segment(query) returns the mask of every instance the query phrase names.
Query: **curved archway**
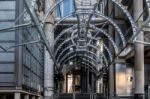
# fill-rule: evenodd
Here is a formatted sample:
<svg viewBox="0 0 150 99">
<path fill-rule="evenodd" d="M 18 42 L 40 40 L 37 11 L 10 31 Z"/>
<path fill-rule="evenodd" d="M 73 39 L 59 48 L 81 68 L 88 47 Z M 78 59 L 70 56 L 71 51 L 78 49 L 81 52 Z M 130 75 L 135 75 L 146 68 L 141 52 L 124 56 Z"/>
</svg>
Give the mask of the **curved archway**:
<svg viewBox="0 0 150 99">
<path fill-rule="evenodd" d="M 57 56 L 56 61 L 60 60 L 60 58 L 63 54 L 65 51 L 69 50 L 69 48 L 75 47 L 75 45 L 71 45 L 69 46 L 68 46 L 64 49 L 60 52 L 62 53 L 59 53 L 58 58 Z M 103 43 L 104 48 L 107 52 L 109 56 L 110 60 L 111 63 L 112 60 L 112 55 L 110 51 L 106 45 L 104 44 Z M 91 47 L 97 50 L 96 46 L 92 45 L 88 45 L 87 47 Z"/>
<path fill-rule="evenodd" d="M 126 10 L 122 4 L 115 0 L 110 0 L 119 7 L 127 17 L 130 22 L 130 23 L 132 27 L 133 33 L 137 32 L 136 31 L 136 27 L 137 28 L 135 23 L 132 17 L 128 11 Z M 53 6 L 50 8 L 48 10 L 43 20 L 43 24 L 44 23 L 48 16 L 48 15 L 52 15 L 51 14 L 56 7 L 65 0 L 60 0 L 60 1 L 55 3 L 54 6 Z M 146 0 L 147 6 L 149 6 L 150 5 L 148 0 Z M 150 8 L 149 11 L 150 13 Z"/>
<path fill-rule="evenodd" d="M 114 48 L 116 53 L 118 53 L 118 48 L 115 43 L 109 35 L 104 31 L 103 30 L 91 25 L 90 24 L 90 28 L 94 29 L 100 32 L 101 33 L 103 33 L 109 40 L 112 44 Z M 73 39 L 77 37 L 76 35 L 76 37 L 72 37 L 67 39 L 63 42 L 56 48 L 55 55 L 56 57 L 56 55 L 63 45 L 64 44 L 67 42 L 68 42 Z M 56 41 L 55 40 L 55 42 L 56 42 Z"/>
<path fill-rule="evenodd" d="M 78 54 L 74 54 L 74 55 L 67 57 L 61 64 L 62 67 L 65 63 L 73 58 L 77 57 L 78 56 L 82 56 L 81 54 L 76 55 Z M 93 67 L 96 67 L 96 64 L 91 62 L 90 60 L 90 65 L 91 63 Z M 85 57 L 89 59 L 89 57 L 92 58 L 89 56 L 84 56 Z M 60 69 L 62 68 L 61 66 Z"/>
<path fill-rule="evenodd" d="M 91 64 L 90 61 L 86 60 L 83 59 L 84 62 L 81 62 L 81 68 L 83 63 L 85 65 L 87 65 L 85 66 L 82 66 L 85 68 L 86 68 L 90 67 L 90 70 L 94 72 L 92 73 L 98 74 L 98 73 L 97 69 L 90 65 Z M 62 68 L 68 70 L 66 69 L 71 67 L 70 66 L 66 66 L 68 65 L 65 66 Z M 75 59 L 70 60 L 73 62 L 76 61 L 76 58 L 74 56 Z M 72 67 L 73 69 L 73 66 Z M 86 66 L 89 66 L 87 67 Z"/>
<path fill-rule="evenodd" d="M 74 52 L 70 52 L 66 54 L 62 57 L 60 59 L 58 62 L 60 64 L 69 56 L 72 54 L 76 54 L 76 52 L 81 52 L 79 51 L 72 51 Z M 97 57 L 96 54 L 90 51 L 84 51 L 84 52 L 94 55 L 96 57 Z M 89 58 L 92 60 L 96 65 L 97 63 L 97 59 L 95 59 L 92 57 Z M 85 56 L 90 56 L 86 54 L 87 55 L 82 55 Z"/>
<path fill-rule="evenodd" d="M 63 66 L 65 63 L 73 58 L 75 58 L 77 56 L 82 56 L 88 58 L 89 58 L 89 56 L 85 56 L 78 54 L 79 55 L 75 55 L 77 54 L 70 56 L 65 59 L 62 63 L 61 66 Z M 92 63 L 92 66 L 96 68 L 98 67 L 96 67 L 97 65 L 98 64 L 94 64 L 90 61 L 89 61 L 91 65 Z M 85 60 L 87 60 L 86 58 Z M 63 67 L 61 67 L 61 68 L 62 68 Z"/>
<path fill-rule="evenodd" d="M 71 56 L 70 55 L 75 52 L 68 52 L 70 53 L 68 53 L 61 58 L 59 62 L 59 64 L 62 64 L 60 65 L 64 64 L 67 59 L 67 61 L 70 60 L 66 57 L 70 56 L 69 57 L 73 57 L 73 55 Z M 94 64 L 97 65 L 97 60 L 93 59 L 93 57 L 89 57 L 91 56 L 81 54 L 82 55 L 81 56 L 85 57 L 86 56 L 93 61 L 90 62 L 94 61 L 92 62 L 96 63 Z M 106 56 L 102 53 L 101 52 L 103 59 L 104 57 L 104 61 L 106 65 L 107 66 L 108 66 L 108 62 Z M 85 51 L 86 53 L 90 53 L 96 56 L 96 54 L 90 51 Z M 75 57 L 80 55 L 80 54 L 78 54 L 74 56 Z M 75 53 L 75 54 L 76 54 L 77 53 Z"/>
</svg>

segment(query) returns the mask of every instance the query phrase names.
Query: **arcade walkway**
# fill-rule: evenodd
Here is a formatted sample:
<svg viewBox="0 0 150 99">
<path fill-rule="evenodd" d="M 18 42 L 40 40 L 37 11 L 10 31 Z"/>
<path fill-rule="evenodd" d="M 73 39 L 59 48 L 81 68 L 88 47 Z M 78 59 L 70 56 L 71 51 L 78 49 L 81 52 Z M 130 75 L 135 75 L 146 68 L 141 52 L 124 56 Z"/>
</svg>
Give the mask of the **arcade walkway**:
<svg viewBox="0 0 150 99">
<path fill-rule="evenodd" d="M 0 0 L 0 99 L 75 99 L 150 99 L 150 54 L 150 0 Z"/>
</svg>

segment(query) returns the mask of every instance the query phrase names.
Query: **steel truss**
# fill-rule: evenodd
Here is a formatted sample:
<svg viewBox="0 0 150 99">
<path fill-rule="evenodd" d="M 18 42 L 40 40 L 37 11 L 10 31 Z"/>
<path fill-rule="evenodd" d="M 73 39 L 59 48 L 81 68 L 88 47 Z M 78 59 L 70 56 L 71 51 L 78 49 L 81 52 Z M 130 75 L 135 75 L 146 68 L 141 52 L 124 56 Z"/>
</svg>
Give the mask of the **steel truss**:
<svg viewBox="0 0 150 99">
<path fill-rule="evenodd" d="M 77 54 L 68 57 L 62 63 L 62 66 L 60 68 L 63 68 L 63 65 L 66 64 L 68 61 L 71 61 L 71 59 L 76 58 L 77 56 L 81 56 L 83 61 L 84 60 L 85 62 L 87 62 L 92 65 L 94 68 L 97 68 L 98 65 L 99 65 L 94 63 L 91 61 L 91 57 L 90 56 L 85 56 L 85 55 L 84 56 L 82 54 L 78 54 L 78 55 Z M 86 60 L 85 58 L 87 58 Z M 88 59 L 89 59 L 89 60 Z"/>
<path fill-rule="evenodd" d="M 89 56 L 90 59 L 91 59 L 91 62 L 94 62 L 96 67 L 98 63 L 97 58 L 98 58 L 97 55 L 91 51 L 88 51 L 88 50 L 82 52 L 86 52 L 83 54 L 83 56 Z M 67 54 L 60 58 L 60 61 L 57 61 L 58 63 L 61 64 L 61 66 L 64 66 L 62 65 L 64 61 L 66 61 L 68 56 L 70 56 L 71 54 L 76 54 L 76 52 L 78 52 L 78 51 L 72 51 L 72 52 L 67 53 Z M 107 61 L 108 59 L 106 57 L 103 53 L 101 53 L 102 57 L 104 58 L 104 61 L 105 61 L 106 66 L 108 66 L 108 61 Z M 89 54 L 92 54 L 93 56 L 96 57 L 96 59 L 93 58 L 93 57 L 89 56 Z M 81 52 L 79 51 L 79 52 Z M 66 50 L 66 49 L 65 49 Z"/>
<path fill-rule="evenodd" d="M 58 68 L 60 63 L 61 65 L 72 59 L 69 57 L 68 56 L 72 53 L 74 53 L 78 51 L 72 52 L 70 52 L 62 57 L 61 59 L 61 57 L 64 53 L 66 51 L 70 48 L 76 46 L 72 41 L 72 45 L 70 45 L 64 49 L 62 50 L 60 55 L 58 55 L 58 53 L 64 44 L 70 42 L 78 36 L 76 36 L 68 38 L 58 46 L 55 52 L 55 54 L 53 54 L 49 41 L 48 41 L 44 31 L 43 30 L 43 23 L 44 25 L 49 15 L 50 16 L 54 12 L 56 7 L 64 1 L 65 0 L 60 0 L 60 1 L 55 3 L 54 6 L 50 7 L 46 13 L 44 18 L 42 24 L 40 22 L 34 11 L 29 3 L 29 0 L 24 0 L 26 5 L 27 10 L 28 10 L 32 20 L 40 35 L 50 55 L 53 60 L 56 67 Z M 80 28 L 84 28 L 80 25 L 79 18 L 79 16 L 85 14 L 89 15 L 89 19 L 87 23 L 87 28 L 95 30 L 99 33 L 100 33 L 106 36 L 111 43 L 114 48 L 115 52 L 115 54 L 119 54 L 120 53 L 118 48 L 111 36 L 102 29 L 99 28 L 90 23 L 91 18 L 92 15 L 99 16 L 99 17 L 104 19 L 112 25 L 119 35 L 120 37 L 124 48 L 126 47 L 127 43 L 123 34 L 123 33 L 120 28 L 116 23 L 116 22 L 112 20 L 109 16 L 106 16 L 102 14 L 95 10 L 95 8 L 97 5 L 96 3 L 94 8 L 93 11 L 89 12 L 84 11 L 80 11 L 74 10 L 76 11 L 72 13 L 67 16 L 62 18 L 55 24 L 54 23 L 54 27 L 49 29 L 51 34 L 52 33 L 53 33 L 57 26 L 58 25 L 64 20 L 67 18 L 68 18 L 73 15 L 76 15 L 77 17 L 78 24 L 75 25 L 62 31 L 56 38 L 54 42 L 54 44 L 56 44 L 62 36 L 66 34 L 68 32 L 74 31 L 74 30 L 78 29 L 78 33 Z M 128 19 L 131 25 L 132 29 L 133 35 L 129 40 L 128 42 L 132 42 L 135 38 L 143 29 L 150 21 L 150 0 L 145 0 L 146 3 L 148 8 L 149 16 L 145 22 L 144 21 L 141 27 L 137 27 L 135 23 L 135 22 L 130 14 L 121 3 L 120 3 L 116 0 L 111 0 L 117 7 L 121 9 Z M 91 61 L 87 63 L 92 64 L 93 67 L 96 67 L 97 63 L 96 57 L 97 57 L 95 53 L 91 51 L 86 51 L 86 53 L 88 53 L 92 54 L 95 58 L 95 59 L 87 54 L 87 56 L 83 56 L 91 60 Z M 114 61 L 113 60 L 112 53 L 109 49 L 104 43 L 103 46 L 109 55 L 110 62 Z M 102 56 L 105 62 L 105 66 L 108 66 L 108 60 L 104 54 L 102 52 Z M 16 25 L 16 26 L 4 29 L 5 30 L 0 30 L 1 31 L 7 30 L 10 29 L 22 27 L 22 25 Z M 88 44 L 88 47 L 92 46 L 90 47 L 97 49 L 94 45 L 90 44 Z M 28 43 L 25 43 L 21 44 L 13 46 L 14 47 L 21 46 Z M 94 37 L 89 37 L 90 39 L 95 40 L 97 39 Z M 0 47 L 0 48 L 4 50 L 6 49 L 1 46 Z M 36 43 L 40 42 L 41 41 L 36 41 Z M 75 58 L 78 55 L 74 55 Z M 32 43 L 33 42 L 28 42 L 30 43 L 28 44 Z M 78 54 L 79 56 L 81 55 L 79 54 Z M 57 59 L 56 57 L 57 55 Z M 86 64 L 86 61 L 85 62 Z"/>
<path fill-rule="evenodd" d="M 33 22 L 33 24 L 30 23 L 17 25 L 7 28 L 1 29 L 0 32 L 3 31 L 12 30 L 23 27 L 23 28 L 27 28 L 29 26 L 34 25 L 38 31 L 41 38 L 42 38 L 42 44 L 43 42 L 46 47 L 46 48 L 50 55 L 57 69 L 60 68 L 62 68 L 65 63 L 71 60 L 77 56 L 84 56 L 82 65 L 83 64 L 92 68 L 92 71 L 98 73 L 97 69 L 97 61 L 98 57 L 97 56 L 94 52 L 87 50 L 84 52 L 86 53 L 85 55 L 81 54 L 76 54 L 76 52 L 81 52 L 82 50 L 70 52 L 64 55 L 65 52 L 71 48 L 78 46 L 73 42 L 73 39 L 77 38 L 77 35 L 74 36 L 66 39 L 64 42 L 60 43 L 56 49 L 55 53 L 53 54 L 51 47 L 52 48 L 47 38 L 43 29 L 43 27 L 49 16 L 53 14 L 53 12 L 55 12 L 56 7 L 61 4 L 64 0 L 60 0 L 60 1 L 55 3 L 52 7 L 49 8 L 44 17 L 41 24 L 34 10 L 31 6 L 29 2 L 29 0 L 24 0 L 25 2 L 26 7 L 30 15 Z M 80 28 L 84 28 L 81 25 L 79 18 L 79 16 L 83 15 L 84 14 L 89 15 L 89 17 L 88 21 L 86 25 L 86 28 L 90 29 L 95 30 L 98 32 L 96 33 L 100 33 L 106 36 L 112 45 L 115 51 L 116 56 L 117 56 L 122 52 L 119 52 L 119 49 L 111 36 L 104 30 L 95 26 L 96 25 L 90 24 L 90 21 L 93 15 L 97 16 L 104 19 L 112 25 L 117 33 L 118 33 L 121 39 L 123 47 L 123 49 L 127 47 L 126 46 L 128 42 L 132 42 L 134 41 L 138 43 L 149 44 L 148 42 L 144 43 L 146 42 L 136 41 L 134 40 L 136 37 L 150 21 L 150 0 L 145 0 L 148 9 L 149 15 L 145 22 L 144 21 L 141 27 L 137 27 L 134 20 L 133 19 L 129 12 L 121 3 L 116 0 L 111 0 L 126 16 L 131 25 L 132 29 L 133 35 L 129 40 L 130 41 L 125 41 L 125 37 L 118 24 L 108 16 L 106 16 L 96 10 L 98 3 L 95 4 L 93 8 L 93 11 L 85 12 L 87 11 L 79 11 L 76 9 L 74 10 L 76 11 L 62 18 L 55 24 L 54 23 L 54 27 L 49 29 L 50 33 L 53 33 L 58 25 L 64 21 L 62 20 L 64 20 L 74 15 L 76 15 L 77 19 L 77 24 L 74 25 L 62 31 L 56 38 L 54 42 L 54 45 L 57 44 L 57 43 L 62 36 L 69 32 L 71 32 L 77 30 L 78 30 L 79 33 Z M 107 47 L 104 42 L 103 46 L 104 48 L 107 52 L 109 56 L 109 58 L 108 59 L 104 53 L 101 53 L 105 63 L 103 65 L 107 67 L 109 66 L 109 64 L 113 62 L 113 54 L 108 47 Z M 4 47 L 0 45 L 0 48 L 5 51 L 6 51 L 11 48 L 35 43 L 40 43 L 41 41 L 41 40 L 37 40 L 35 41 L 27 42 L 20 44 L 8 47 L 9 48 L 4 48 Z M 96 50 L 98 50 L 99 49 L 95 46 L 91 44 L 91 40 L 87 47 L 90 47 Z M 72 44 L 66 47 L 62 50 L 61 49 L 64 44 L 68 43 L 71 42 Z M 95 36 L 91 37 L 87 37 L 90 38 L 92 40 L 97 40 L 96 36 L 94 37 Z M 76 55 L 71 56 L 69 55 L 74 54 Z M 61 52 L 59 54 L 58 52 L 61 50 Z M 88 60 L 84 59 L 86 58 L 90 59 Z M 20 18 L 20 16 L 16 19 Z M 75 7 L 77 6 L 75 5 L 74 5 Z M 62 67 L 59 66 L 61 65 Z"/>
<path fill-rule="evenodd" d="M 125 46 L 126 42 L 125 43 L 125 39 L 121 30 L 117 24 L 110 18 L 106 16 L 101 14 L 102 13 L 96 12 L 93 13 L 93 14 L 102 18 L 106 20 L 111 23 L 112 27 L 113 25 L 114 27 L 117 32 L 117 34 L 118 32 L 120 36 L 123 43 L 123 46 Z M 64 20 L 74 15 L 78 15 L 87 14 L 91 14 L 91 12 L 76 12 L 72 13 L 64 17 L 57 22 L 54 27 L 49 29 L 51 34 L 52 33 L 53 33 L 55 29 L 57 26 L 58 25 Z M 80 26 L 79 26 L 80 28 L 82 27 Z M 93 27 L 94 27 L 94 26 L 93 25 Z M 61 36 L 61 33 L 60 34 Z M 58 36 L 59 38 L 59 35 Z M 110 38 L 111 40 L 111 37 Z"/>
<path fill-rule="evenodd" d="M 121 9 L 127 16 L 127 17 L 129 20 L 131 24 L 134 35 L 136 32 L 136 27 L 135 23 L 132 18 L 130 14 L 128 12 L 120 3 L 115 1 L 116 0 L 112 0 L 117 6 L 121 8 Z M 126 45 L 124 41 L 125 41 L 124 38 L 124 36 L 122 34 L 120 29 L 118 28 L 114 28 L 118 31 L 119 31 L 120 36 L 123 42 L 123 46 L 125 46 Z M 68 17 L 72 16 L 73 15 L 78 15 L 80 14 L 75 14 L 76 12 L 75 13 L 67 16 L 63 18 L 55 24 L 56 26 L 60 23 L 65 19 Z M 59 38 L 64 34 L 62 33 L 61 32 L 59 36 L 58 34 L 58 37 L 56 39 L 55 44 Z M 58 56 L 58 61 L 59 59 L 63 52 L 64 54 L 65 50 L 68 50 L 66 49 L 62 51 L 60 56 Z M 115 26 L 113 27 L 117 27 L 118 26 L 113 24 L 116 24 L 112 22 L 114 21 L 111 22 L 108 18 L 108 22 L 109 21 Z M 53 30 L 56 28 L 54 27 L 52 30 Z M 56 53 L 57 55 L 57 51 L 56 49 Z M 116 52 L 118 53 L 118 49 Z M 80 24 L 77 25 L 78 27 L 79 25 Z M 107 21 L 107 16 L 106 19 Z M 78 28 L 79 31 L 79 26 Z M 111 43 L 113 40 L 111 42 L 111 40 L 110 38 Z M 114 43 L 113 46 L 115 45 Z M 104 32 L 103 30 L 102 32 Z M 69 48 L 68 46 L 67 48 Z M 78 22 L 79 24 L 79 21 Z M 109 39 L 109 36 L 108 37 Z M 59 48 L 58 49 L 59 51 Z M 109 55 L 110 57 L 110 54 Z"/>
<path fill-rule="evenodd" d="M 133 33 L 136 33 L 136 28 L 137 28 L 133 19 L 129 12 L 128 12 L 122 4 L 115 0 L 110 0 L 117 5 L 123 12 L 127 17 L 130 22 L 132 26 Z M 44 16 L 43 23 L 44 23 L 50 14 L 51 15 L 53 13 L 57 6 L 61 4 L 64 0 L 60 0 L 60 1 L 55 3 L 54 6 L 50 7 L 46 13 L 45 18 Z M 147 5 L 149 5 L 149 0 L 146 0 Z M 75 2 L 75 0 L 74 0 L 74 4 Z M 98 3 L 98 2 L 97 1 L 97 3 Z M 96 6 L 97 6 L 97 5 L 96 4 Z M 150 11 L 150 10 L 149 9 L 149 11 Z"/>
<path fill-rule="evenodd" d="M 56 56 L 56 61 L 58 62 L 62 56 L 64 52 L 65 52 L 71 48 L 75 47 L 75 45 L 71 45 L 69 46 L 68 46 L 61 51 L 61 54 L 60 52 L 57 58 Z M 103 45 L 104 49 L 106 50 L 109 56 L 110 61 L 112 61 L 112 55 L 110 51 L 106 45 L 104 43 Z M 98 50 L 96 46 L 92 45 L 88 45 L 87 47 L 91 47 L 96 50 Z M 95 55 L 93 56 L 97 57 L 97 55 Z"/>
<path fill-rule="evenodd" d="M 95 25 L 90 25 L 89 28 L 94 29 L 98 31 L 100 31 L 98 32 L 106 36 L 109 40 L 113 46 L 115 50 L 116 53 L 118 53 L 118 48 L 114 41 L 108 34 L 109 33 L 107 33 L 103 30 L 94 26 Z M 55 57 L 56 55 L 63 45 L 73 39 L 77 37 L 78 36 L 74 36 L 74 37 L 67 38 L 67 39 L 63 41 L 60 45 L 58 45 L 55 52 Z M 55 45 L 57 41 L 55 40 L 54 46 Z M 62 33 L 68 33 L 66 31 Z M 58 38 L 55 39 L 60 40 Z"/>
</svg>

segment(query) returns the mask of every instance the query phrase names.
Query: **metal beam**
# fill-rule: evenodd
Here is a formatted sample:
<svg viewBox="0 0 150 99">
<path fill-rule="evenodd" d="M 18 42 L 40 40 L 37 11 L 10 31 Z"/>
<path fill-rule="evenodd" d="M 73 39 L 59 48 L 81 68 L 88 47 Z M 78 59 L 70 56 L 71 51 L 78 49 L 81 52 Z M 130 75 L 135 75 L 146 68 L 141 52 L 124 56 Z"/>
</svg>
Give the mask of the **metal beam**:
<svg viewBox="0 0 150 99">
<path fill-rule="evenodd" d="M 51 47 L 48 41 L 47 40 L 46 35 L 45 37 L 45 32 L 43 30 L 43 28 L 42 28 L 38 18 L 35 13 L 31 6 L 30 2 L 28 1 L 30 0 L 24 0 L 25 2 L 26 7 L 29 12 L 29 13 L 31 16 L 32 21 L 35 23 L 37 29 L 39 34 L 43 40 L 44 42 L 44 46 L 45 44 L 46 48 L 50 55 L 54 63 L 54 67 L 55 65 L 57 70 L 58 70 L 58 65 L 55 61 L 54 55 L 53 55 Z"/>
<path fill-rule="evenodd" d="M 80 20 L 79 15 L 76 15 L 77 17 L 78 29 L 78 36 L 80 32 Z M 75 13 L 77 10 L 77 6 L 75 0 L 73 0 L 74 2 Z"/>
<path fill-rule="evenodd" d="M 140 44 L 150 45 L 150 42 L 147 42 L 135 40 L 133 43 L 135 42 L 136 43 L 142 43 Z"/>
<path fill-rule="evenodd" d="M 38 43 L 42 42 L 41 43 L 43 42 L 40 40 L 36 40 L 34 41 L 26 42 L 12 46 L 9 47 L 5 50 L 8 50 L 14 47 L 17 47 L 30 44 Z"/>
<path fill-rule="evenodd" d="M 122 4 L 115 0 L 110 0 L 119 7 L 127 17 L 132 27 L 133 34 L 137 33 L 136 32 L 137 27 L 134 20 L 133 19 L 131 15 L 127 9 L 126 11 L 126 9 Z"/>
<path fill-rule="evenodd" d="M 93 15 L 93 14 L 94 13 L 98 5 L 97 2 L 94 6 L 93 11 L 94 12 L 90 14 L 89 17 L 88 21 L 87 19 L 86 28 L 86 35 L 88 33 L 88 29 L 91 19 Z"/>
<path fill-rule="evenodd" d="M 24 23 L 26 24 L 22 24 L 9 27 L 1 29 L 0 28 L 0 32 L 6 31 L 18 28 L 23 27 L 23 28 L 29 26 L 34 26 L 34 24 L 30 23 Z"/>
<path fill-rule="evenodd" d="M 61 0 L 57 2 L 51 7 L 50 5 L 50 7 L 46 13 L 43 19 L 43 22 L 41 23 L 45 23 L 47 18 L 49 17 L 47 16 L 52 14 L 54 9 L 64 1 L 65 0 Z"/>
</svg>

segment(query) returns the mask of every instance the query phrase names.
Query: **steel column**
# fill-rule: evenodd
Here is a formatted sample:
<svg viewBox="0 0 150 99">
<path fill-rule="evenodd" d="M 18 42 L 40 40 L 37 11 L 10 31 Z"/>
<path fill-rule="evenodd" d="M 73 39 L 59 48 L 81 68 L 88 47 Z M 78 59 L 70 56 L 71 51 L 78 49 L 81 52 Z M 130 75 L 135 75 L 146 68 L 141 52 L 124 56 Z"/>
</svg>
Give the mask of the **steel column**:
<svg viewBox="0 0 150 99">
<path fill-rule="evenodd" d="M 145 86 L 144 82 L 145 78 L 144 80 L 144 44 L 139 43 L 135 43 L 135 57 L 134 64 L 135 68 L 134 66 L 135 72 L 134 70 L 135 76 L 135 92 L 134 99 L 145 99 L 144 96 L 144 84 Z M 137 20 L 140 15 L 143 11 L 143 0 L 134 0 L 133 5 L 134 3 L 134 19 Z M 135 38 L 138 40 L 143 41 L 144 39 L 144 35 L 142 30 L 139 35 Z M 138 22 L 138 26 L 142 26 L 141 25 L 143 22 L 143 16 L 141 16 L 137 22 Z"/>
</svg>

